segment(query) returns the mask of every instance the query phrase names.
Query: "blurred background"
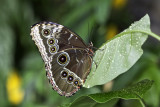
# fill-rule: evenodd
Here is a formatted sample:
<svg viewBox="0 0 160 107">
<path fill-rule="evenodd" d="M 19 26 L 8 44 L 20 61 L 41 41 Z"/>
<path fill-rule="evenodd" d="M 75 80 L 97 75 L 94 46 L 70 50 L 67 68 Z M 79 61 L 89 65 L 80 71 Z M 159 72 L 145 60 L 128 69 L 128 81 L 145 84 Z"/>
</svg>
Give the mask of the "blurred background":
<svg viewBox="0 0 160 107">
<path fill-rule="evenodd" d="M 120 89 L 127 86 L 146 78 L 155 81 L 153 86 L 144 96 L 144 100 L 147 106 L 148 107 L 159 107 L 160 105 L 160 42 L 150 36 L 143 46 L 144 53 L 137 63 L 126 73 L 121 75 L 111 82 L 102 86 L 96 86 L 92 88 L 88 89 L 83 88 L 72 97 L 68 98 L 62 97 L 56 92 L 52 90 L 51 86 L 48 82 L 44 68 L 44 64 L 36 46 L 32 40 L 30 34 L 30 26 L 40 21 L 52 21 L 66 26 L 76 33 L 81 36 L 86 43 L 93 42 L 94 46 L 98 48 L 100 46 L 106 41 L 110 39 L 125 29 L 128 28 L 131 23 L 138 20 L 146 14 L 148 13 L 151 19 L 151 28 L 154 33 L 160 35 L 160 1 L 158 0 L 0 0 L 0 106 L 3 107 L 11 107 L 9 106 L 20 107 L 50 106 L 54 107 L 70 103 L 77 98 L 83 95 L 92 93 L 103 92 Z M 119 100 L 115 105 L 115 107 L 137 107 L 141 104 L 135 100 Z"/>
</svg>

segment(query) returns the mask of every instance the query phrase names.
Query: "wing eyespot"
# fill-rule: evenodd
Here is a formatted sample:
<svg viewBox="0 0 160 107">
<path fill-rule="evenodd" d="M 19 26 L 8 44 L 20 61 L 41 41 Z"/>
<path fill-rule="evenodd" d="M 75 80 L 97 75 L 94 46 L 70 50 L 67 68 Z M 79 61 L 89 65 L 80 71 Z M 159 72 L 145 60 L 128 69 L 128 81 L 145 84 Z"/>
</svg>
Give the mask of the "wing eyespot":
<svg viewBox="0 0 160 107">
<path fill-rule="evenodd" d="M 61 54 L 58 58 L 59 63 L 64 64 L 67 62 L 67 56 L 65 54 Z"/>
<path fill-rule="evenodd" d="M 61 76 L 62 78 L 66 78 L 68 75 L 68 71 L 65 70 L 61 72 Z"/>
<path fill-rule="evenodd" d="M 73 81 L 74 86 L 79 86 L 79 81 L 78 80 L 74 80 L 74 83 Z"/>
<path fill-rule="evenodd" d="M 59 65 L 64 66 L 65 66 L 69 63 L 70 59 L 70 58 L 67 52 L 63 52 L 59 54 L 57 58 L 57 61 Z"/>
<path fill-rule="evenodd" d="M 73 82 L 74 78 L 73 75 L 69 75 L 67 79 L 67 80 L 69 83 Z"/>
<path fill-rule="evenodd" d="M 55 43 L 55 39 L 54 38 L 50 38 L 48 41 L 49 46 L 50 45 L 54 45 Z"/>
<path fill-rule="evenodd" d="M 56 47 L 55 46 L 51 46 L 50 48 L 50 52 L 53 53 L 57 52 L 56 51 Z"/>
<path fill-rule="evenodd" d="M 43 36 L 46 36 L 50 35 L 51 32 L 50 29 L 44 29 L 42 32 Z"/>
</svg>

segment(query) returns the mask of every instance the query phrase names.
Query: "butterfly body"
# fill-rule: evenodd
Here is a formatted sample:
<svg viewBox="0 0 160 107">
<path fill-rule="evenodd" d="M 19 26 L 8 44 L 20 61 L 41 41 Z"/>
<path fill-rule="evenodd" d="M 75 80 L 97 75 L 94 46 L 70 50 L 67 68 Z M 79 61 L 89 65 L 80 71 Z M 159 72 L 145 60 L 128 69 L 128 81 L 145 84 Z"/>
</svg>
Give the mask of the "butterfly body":
<svg viewBox="0 0 160 107">
<path fill-rule="evenodd" d="M 57 91 L 60 95 L 68 97 L 71 96 L 79 90 L 83 85 L 90 71 L 90 69 L 92 62 L 93 51 L 86 45 L 80 37 L 62 25 L 51 22 L 41 22 L 36 24 L 31 27 L 31 34 L 32 38 L 37 46 L 39 50 L 43 60 L 45 64 L 46 73 L 49 80 L 52 85 L 53 89 Z"/>
</svg>

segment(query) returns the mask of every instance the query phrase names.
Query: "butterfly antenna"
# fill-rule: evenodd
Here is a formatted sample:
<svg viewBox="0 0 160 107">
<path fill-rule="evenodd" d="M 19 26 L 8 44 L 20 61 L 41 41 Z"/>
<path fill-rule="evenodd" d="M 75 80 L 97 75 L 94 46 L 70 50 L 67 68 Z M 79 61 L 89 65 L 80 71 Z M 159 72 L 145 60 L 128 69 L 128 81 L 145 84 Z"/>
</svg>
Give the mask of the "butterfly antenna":
<svg viewBox="0 0 160 107">
<path fill-rule="evenodd" d="M 90 35 L 92 35 L 94 31 L 95 25 L 93 25 L 90 31 L 89 37 L 89 41 L 91 41 L 93 36 Z"/>
<path fill-rule="evenodd" d="M 89 21 L 88 24 L 88 40 L 91 41 L 92 37 L 91 39 L 92 29 L 90 31 Z"/>
<path fill-rule="evenodd" d="M 88 41 L 90 37 L 89 28 L 89 21 L 88 23 L 88 30 L 87 35 L 87 39 Z"/>
</svg>

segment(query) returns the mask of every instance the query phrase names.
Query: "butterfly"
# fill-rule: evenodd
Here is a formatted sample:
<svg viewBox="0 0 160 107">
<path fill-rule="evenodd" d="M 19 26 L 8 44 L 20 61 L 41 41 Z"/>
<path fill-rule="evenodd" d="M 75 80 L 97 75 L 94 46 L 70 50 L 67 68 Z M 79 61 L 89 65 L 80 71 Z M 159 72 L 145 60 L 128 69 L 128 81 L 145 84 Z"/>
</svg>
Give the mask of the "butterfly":
<svg viewBox="0 0 160 107">
<path fill-rule="evenodd" d="M 79 90 L 83 85 L 89 74 L 91 68 L 92 62 L 92 58 L 94 54 L 93 50 L 92 49 L 93 45 L 92 44 L 86 45 L 80 36 L 79 36 L 67 28 L 62 25 L 56 23 L 43 21 L 45 22 L 43 22 L 37 23 L 32 26 L 31 27 L 31 33 L 32 39 L 35 43 L 38 48 L 43 60 L 45 64 L 46 75 L 54 90 L 58 92 L 61 96 L 69 97 L 71 96 Z"/>
</svg>

